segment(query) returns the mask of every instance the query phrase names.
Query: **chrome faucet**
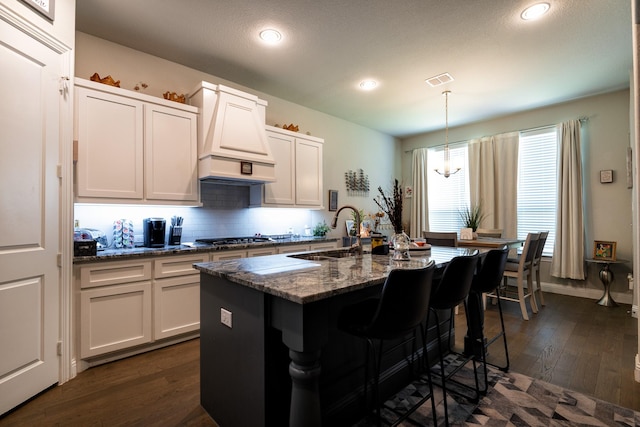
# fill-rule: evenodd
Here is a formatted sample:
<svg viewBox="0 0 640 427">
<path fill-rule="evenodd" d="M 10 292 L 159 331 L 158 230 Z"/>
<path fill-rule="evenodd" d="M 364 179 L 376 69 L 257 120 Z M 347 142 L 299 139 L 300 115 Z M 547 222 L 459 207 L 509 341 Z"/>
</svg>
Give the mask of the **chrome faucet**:
<svg viewBox="0 0 640 427">
<path fill-rule="evenodd" d="M 360 232 L 359 227 L 360 227 L 361 219 L 360 214 L 358 209 L 350 205 L 346 205 L 339 208 L 336 212 L 332 220 L 331 224 L 331 228 L 335 229 L 337 227 L 337 223 L 339 214 L 343 209 L 348 208 L 352 210 L 355 214 L 356 218 L 356 244 L 352 245 L 350 250 L 357 252 L 357 254 L 362 255 L 363 251 Z"/>
</svg>

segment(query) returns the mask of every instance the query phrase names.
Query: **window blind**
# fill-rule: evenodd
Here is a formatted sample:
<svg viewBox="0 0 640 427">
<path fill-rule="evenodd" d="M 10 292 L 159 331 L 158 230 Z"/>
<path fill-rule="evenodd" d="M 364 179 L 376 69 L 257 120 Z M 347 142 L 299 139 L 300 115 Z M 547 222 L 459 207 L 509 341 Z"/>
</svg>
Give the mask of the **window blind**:
<svg viewBox="0 0 640 427">
<path fill-rule="evenodd" d="M 552 126 L 530 131 L 520 132 L 518 168 L 519 168 L 517 197 L 517 222 L 518 238 L 525 240 L 528 232 L 550 231 L 542 255 L 552 256 L 555 236 L 557 181 L 557 163 L 558 137 L 556 127 Z"/>
</svg>

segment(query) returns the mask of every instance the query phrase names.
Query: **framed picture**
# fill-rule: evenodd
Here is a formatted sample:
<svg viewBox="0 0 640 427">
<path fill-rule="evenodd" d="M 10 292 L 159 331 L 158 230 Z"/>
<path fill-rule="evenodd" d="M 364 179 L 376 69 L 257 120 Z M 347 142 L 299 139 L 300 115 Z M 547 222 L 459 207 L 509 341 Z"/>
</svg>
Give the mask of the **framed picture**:
<svg viewBox="0 0 640 427">
<path fill-rule="evenodd" d="M 329 206 L 328 210 L 331 211 L 335 211 L 337 210 L 338 200 L 338 191 L 336 190 L 329 190 Z"/>
<path fill-rule="evenodd" d="M 594 241 L 593 260 L 603 260 L 616 261 L 616 242 L 604 241 Z"/>
<path fill-rule="evenodd" d="M 353 235 L 357 234 L 355 232 L 355 221 L 351 220 L 346 220 L 345 223 L 346 227 L 347 235 L 352 235 L 351 232 L 353 231 L 354 233 Z"/>
<path fill-rule="evenodd" d="M 22 0 L 22 2 L 30 7 L 51 21 L 54 21 L 55 15 L 55 0 Z"/>
</svg>

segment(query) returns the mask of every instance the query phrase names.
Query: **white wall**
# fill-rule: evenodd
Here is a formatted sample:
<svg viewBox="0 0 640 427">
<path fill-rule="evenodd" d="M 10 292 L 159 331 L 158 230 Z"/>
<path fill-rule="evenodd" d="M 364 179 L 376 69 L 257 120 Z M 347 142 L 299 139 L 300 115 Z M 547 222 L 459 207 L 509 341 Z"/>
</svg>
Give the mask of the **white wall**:
<svg viewBox="0 0 640 427">
<path fill-rule="evenodd" d="M 116 80 L 120 80 L 122 88 L 132 90 L 137 83 L 144 82 L 150 86 L 143 92 L 149 95 L 161 97 L 167 91 L 186 94 L 192 91 L 198 83 L 203 80 L 213 83 L 220 83 L 255 94 L 269 103 L 266 113 L 266 121 L 268 125 L 297 123 L 301 131 L 324 139 L 324 187 L 326 195 L 330 189 L 339 191 L 338 205 L 351 204 L 368 213 L 377 211 L 373 200 L 377 186 L 388 187 L 395 176 L 400 176 L 400 142 L 392 137 L 320 112 L 312 110 L 205 73 L 156 57 L 139 52 L 77 31 L 76 36 L 76 55 L 75 76 L 86 79 L 96 72 L 102 77 L 110 75 Z M 344 179 L 345 171 L 361 169 L 370 177 L 371 191 L 367 197 L 347 197 Z M 334 214 L 325 211 L 306 211 L 308 219 L 298 219 L 294 227 L 303 227 L 308 220 L 311 227 L 324 219 L 328 224 Z M 337 237 L 347 234 L 341 227 L 329 235 Z M 340 219 L 350 219 L 349 212 L 342 212 Z M 271 211 L 264 210 L 263 215 L 274 215 Z M 215 217 L 217 210 L 213 209 L 210 213 Z M 213 218 L 211 224 L 217 223 Z"/>
<path fill-rule="evenodd" d="M 586 116 L 589 120 L 583 124 L 583 150 L 585 183 L 585 236 L 586 242 L 585 255 L 591 256 L 593 248 L 593 240 L 617 241 L 617 257 L 631 261 L 633 256 L 632 237 L 632 219 L 631 198 L 632 190 L 627 188 L 626 175 L 626 152 L 629 145 L 629 90 L 615 92 L 586 98 L 486 121 L 449 129 L 449 141 L 453 142 L 518 130 L 534 128 Z M 408 138 L 402 141 L 402 168 L 404 181 L 411 182 L 411 150 L 415 148 L 442 145 L 444 141 L 444 132 L 440 131 Z M 597 266 L 589 265 L 587 282 L 555 279 L 549 276 L 547 263 L 547 274 L 543 281 L 572 288 L 574 294 L 586 296 L 601 295 L 602 286 L 597 276 Z M 616 279 L 611 290 L 627 295 L 630 303 L 632 297 L 627 288 L 626 274 L 631 270 L 631 264 L 614 267 Z M 599 170 L 614 169 L 615 182 L 610 184 L 599 184 Z M 450 117 L 455 111 L 455 96 L 451 96 L 449 105 Z"/>
</svg>

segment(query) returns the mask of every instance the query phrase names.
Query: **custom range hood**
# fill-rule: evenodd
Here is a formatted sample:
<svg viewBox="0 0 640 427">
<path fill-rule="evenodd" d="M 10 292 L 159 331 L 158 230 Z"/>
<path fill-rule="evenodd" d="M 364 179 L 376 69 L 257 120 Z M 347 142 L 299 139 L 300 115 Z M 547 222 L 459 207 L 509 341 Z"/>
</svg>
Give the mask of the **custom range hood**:
<svg viewBox="0 0 640 427">
<path fill-rule="evenodd" d="M 247 93 L 226 86 L 213 84 L 202 81 L 192 92 L 189 98 L 191 105 L 199 107 L 200 113 L 198 131 L 199 178 L 203 181 L 225 184 L 249 185 L 275 181 L 275 162 L 271 153 L 265 130 L 265 113 L 267 102 Z"/>
</svg>

